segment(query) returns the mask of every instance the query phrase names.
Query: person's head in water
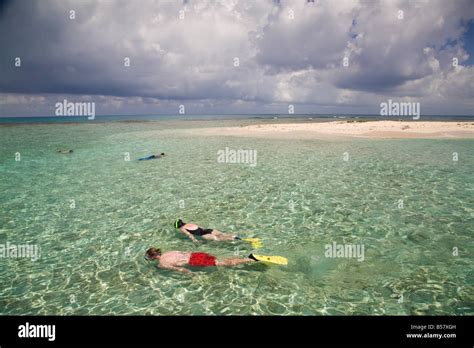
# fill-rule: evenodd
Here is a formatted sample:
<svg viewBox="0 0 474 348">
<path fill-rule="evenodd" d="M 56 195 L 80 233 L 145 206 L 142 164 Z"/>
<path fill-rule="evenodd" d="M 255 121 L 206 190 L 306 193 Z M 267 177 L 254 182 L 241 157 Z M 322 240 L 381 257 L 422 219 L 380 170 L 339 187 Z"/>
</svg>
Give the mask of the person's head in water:
<svg viewBox="0 0 474 348">
<path fill-rule="evenodd" d="M 175 228 L 178 229 L 185 225 L 185 224 L 182 220 L 178 218 L 177 220 L 176 218 L 175 224 Z"/>
<path fill-rule="evenodd" d="M 159 155 L 164 156 L 165 156 L 165 152 L 164 154 L 163 152 Z"/>
<path fill-rule="evenodd" d="M 147 260 L 152 260 L 159 259 L 159 258 L 162 254 L 161 250 L 157 248 L 151 247 L 153 248 L 149 248 L 146 252 L 145 257 Z"/>
</svg>

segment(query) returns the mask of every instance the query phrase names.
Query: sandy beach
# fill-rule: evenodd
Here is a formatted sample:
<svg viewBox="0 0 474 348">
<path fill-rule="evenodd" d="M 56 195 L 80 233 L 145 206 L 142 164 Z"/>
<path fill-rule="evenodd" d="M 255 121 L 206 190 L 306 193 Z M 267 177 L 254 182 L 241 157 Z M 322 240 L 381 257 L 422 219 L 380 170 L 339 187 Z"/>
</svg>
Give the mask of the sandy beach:
<svg viewBox="0 0 474 348">
<path fill-rule="evenodd" d="M 375 138 L 474 138 L 474 122 L 399 121 L 350 121 L 319 122 L 321 123 L 288 123 L 270 124 L 250 125 L 238 127 L 227 127 L 205 128 L 199 130 L 200 134 L 207 135 L 213 135 L 247 137 L 278 138 L 317 138 L 340 137 Z"/>
</svg>

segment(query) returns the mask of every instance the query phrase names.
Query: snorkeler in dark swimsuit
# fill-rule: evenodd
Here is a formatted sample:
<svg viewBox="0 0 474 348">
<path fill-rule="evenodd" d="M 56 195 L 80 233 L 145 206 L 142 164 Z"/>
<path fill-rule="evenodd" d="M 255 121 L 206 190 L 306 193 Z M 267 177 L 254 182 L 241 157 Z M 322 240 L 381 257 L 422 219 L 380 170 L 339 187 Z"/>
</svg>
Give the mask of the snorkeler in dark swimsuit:
<svg viewBox="0 0 474 348">
<path fill-rule="evenodd" d="M 160 155 L 152 155 L 145 157 L 140 158 L 137 160 L 141 161 L 154 159 L 158 159 L 164 157 L 165 155 L 165 153 L 161 153 Z"/>
<path fill-rule="evenodd" d="M 185 223 L 180 219 L 175 220 L 175 228 L 187 236 L 196 243 L 197 241 L 196 236 L 202 237 L 203 239 L 208 240 L 222 241 L 241 240 L 237 235 L 228 233 L 224 233 L 220 231 L 213 229 L 206 229 L 202 228 L 195 224 L 191 223 Z"/>
</svg>

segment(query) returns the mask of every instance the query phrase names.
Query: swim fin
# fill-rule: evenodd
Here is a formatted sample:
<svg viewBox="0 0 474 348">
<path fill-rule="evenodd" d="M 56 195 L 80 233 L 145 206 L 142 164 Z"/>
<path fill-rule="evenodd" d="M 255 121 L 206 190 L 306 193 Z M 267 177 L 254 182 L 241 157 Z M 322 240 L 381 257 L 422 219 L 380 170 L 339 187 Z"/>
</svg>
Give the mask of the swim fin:
<svg viewBox="0 0 474 348">
<path fill-rule="evenodd" d="M 262 247 L 263 245 L 260 239 L 258 238 L 244 238 L 241 240 L 251 243 L 252 247 L 252 248 L 257 249 Z"/>
<path fill-rule="evenodd" d="M 249 258 L 259 261 L 277 264 L 282 265 L 287 265 L 289 260 L 281 256 L 271 256 L 261 255 L 251 254 L 250 253 Z"/>
</svg>

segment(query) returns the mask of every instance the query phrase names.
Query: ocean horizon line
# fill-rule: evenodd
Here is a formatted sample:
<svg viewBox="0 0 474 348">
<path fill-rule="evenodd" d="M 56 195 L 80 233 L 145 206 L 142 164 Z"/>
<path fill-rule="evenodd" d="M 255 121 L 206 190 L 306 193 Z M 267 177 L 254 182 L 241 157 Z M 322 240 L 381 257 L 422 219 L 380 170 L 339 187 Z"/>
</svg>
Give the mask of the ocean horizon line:
<svg viewBox="0 0 474 348">
<path fill-rule="evenodd" d="M 15 124 L 38 123 L 53 123 L 57 124 L 64 123 L 82 123 L 105 122 L 136 122 L 169 121 L 187 121 L 208 120 L 206 121 L 231 119 L 235 120 L 242 119 L 264 119 L 307 120 L 319 119 L 323 120 L 334 119 L 338 119 L 381 120 L 387 120 L 414 121 L 411 117 L 403 116 L 383 116 L 371 114 L 272 114 L 187 114 L 183 115 L 169 114 L 155 114 L 111 115 L 96 115 L 92 120 L 85 116 L 0 116 L 0 124 Z M 423 115 L 420 120 L 427 121 L 459 121 L 474 120 L 474 115 Z"/>
<path fill-rule="evenodd" d="M 111 114 L 95 115 L 95 117 L 130 117 L 134 116 L 138 117 L 143 116 L 157 116 L 155 117 L 164 116 L 182 117 L 191 116 L 275 116 L 284 117 L 307 116 L 356 116 L 379 117 L 384 117 L 379 114 L 357 113 L 296 113 L 292 114 L 274 113 L 197 113 L 175 114 L 153 114 L 145 113 L 143 114 Z M 47 117 L 56 118 L 65 118 L 86 117 L 79 115 L 80 116 L 47 115 L 14 115 L 6 116 L 0 115 L 0 119 L 3 118 L 43 118 Z M 474 117 L 474 114 L 426 114 L 421 116 L 430 117 Z M 391 116 L 392 118 L 397 117 L 407 117 L 405 116 Z"/>
</svg>

